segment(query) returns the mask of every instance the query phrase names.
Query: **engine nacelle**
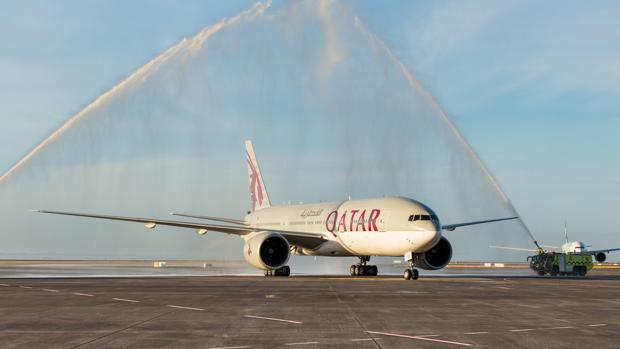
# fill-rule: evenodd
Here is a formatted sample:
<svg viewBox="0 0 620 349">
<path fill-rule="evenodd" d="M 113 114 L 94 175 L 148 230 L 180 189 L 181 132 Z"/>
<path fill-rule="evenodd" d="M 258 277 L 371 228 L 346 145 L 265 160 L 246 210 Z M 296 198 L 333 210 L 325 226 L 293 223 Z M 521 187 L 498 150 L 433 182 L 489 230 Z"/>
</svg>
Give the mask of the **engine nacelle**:
<svg viewBox="0 0 620 349">
<path fill-rule="evenodd" d="M 246 239 L 243 254 L 246 261 L 253 266 L 259 269 L 266 270 L 274 270 L 286 265 L 290 256 L 290 246 L 287 240 L 279 234 L 271 232 L 259 232 Z"/>
<path fill-rule="evenodd" d="M 441 237 L 437 244 L 430 249 L 425 252 L 417 254 L 416 266 L 422 269 L 429 270 L 436 270 L 441 269 L 448 265 L 451 259 L 452 255 L 452 248 L 450 243 L 445 237 Z"/>
<path fill-rule="evenodd" d="M 596 261 L 600 263 L 601 263 L 605 262 L 606 258 L 606 254 L 602 252 L 600 252 L 595 255 L 595 257 Z"/>
</svg>

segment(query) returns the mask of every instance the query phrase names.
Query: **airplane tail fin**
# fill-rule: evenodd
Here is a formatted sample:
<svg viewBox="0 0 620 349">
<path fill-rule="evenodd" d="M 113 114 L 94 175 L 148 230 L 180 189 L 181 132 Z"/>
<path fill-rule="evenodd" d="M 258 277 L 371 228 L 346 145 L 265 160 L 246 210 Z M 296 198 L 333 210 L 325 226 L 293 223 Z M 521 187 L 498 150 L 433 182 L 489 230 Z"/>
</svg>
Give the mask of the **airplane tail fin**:
<svg viewBox="0 0 620 349">
<path fill-rule="evenodd" d="M 271 204 L 266 189 L 254 151 L 251 140 L 245 140 L 246 158 L 248 169 L 250 189 L 250 197 L 252 205 L 252 211 L 260 210 L 261 209 L 271 207 Z"/>
</svg>

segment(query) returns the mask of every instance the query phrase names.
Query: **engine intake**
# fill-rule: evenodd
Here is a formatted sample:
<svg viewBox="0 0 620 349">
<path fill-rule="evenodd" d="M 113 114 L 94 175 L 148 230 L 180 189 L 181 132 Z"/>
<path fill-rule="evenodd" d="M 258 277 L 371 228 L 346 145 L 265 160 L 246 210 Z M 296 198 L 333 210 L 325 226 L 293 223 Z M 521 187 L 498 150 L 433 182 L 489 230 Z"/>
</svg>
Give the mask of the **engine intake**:
<svg viewBox="0 0 620 349">
<path fill-rule="evenodd" d="M 606 258 L 606 254 L 602 252 L 600 252 L 595 255 L 595 257 L 596 261 L 600 263 L 601 263 L 605 262 Z"/>
<path fill-rule="evenodd" d="M 244 257 L 248 263 L 259 269 L 266 270 L 270 270 L 277 269 L 287 264 L 290 254 L 290 246 L 287 240 L 278 233 L 261 232 L 251 236 L 247 239 L 244 248 Z"/>
<path fill-rule="evenodd" d="M 436 270 L 441 269 L 448 265 L 451 259 L 452 255 L 452 248 L 450 243 L 445 237 L 441 237 L 437 244 L 430 249 L 423 253 L 417 254 L 416 266 L 422 269 L 429 270 Z"/>
</svg>

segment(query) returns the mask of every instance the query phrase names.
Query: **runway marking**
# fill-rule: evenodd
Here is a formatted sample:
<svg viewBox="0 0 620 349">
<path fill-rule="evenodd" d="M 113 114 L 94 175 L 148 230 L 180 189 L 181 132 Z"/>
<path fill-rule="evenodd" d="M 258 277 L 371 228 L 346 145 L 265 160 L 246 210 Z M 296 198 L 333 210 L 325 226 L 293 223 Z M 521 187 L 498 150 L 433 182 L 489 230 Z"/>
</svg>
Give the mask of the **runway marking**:
<svg viewBox="0 0 620 349">
<path fill-rule="evenodd" d="M 482 331 L 480 332 L 468 332 L 463 334 L 470 335 L 486 334 L 487 334 L 490 332 L 486 332 Z"/>
<path fill-rule="evenodd" d="M 141 301 L 128 299 L 120 298 L 112 298 L 113 300 L 125 302 L 138 303 Z"/>
<path fill-rule="evenodd" d="M 371 331 L 366 331 L 367 333 L 374 334 L 389 336 L 405 338 L 411 339 L 431 341 L 434 342 L 449 344 L 464 346 L 471 346 L 471 344 L 459 342 L 450 341 L 437 339 L 435 338 L 429 338 L 427 337 L 434 336 L 436 335 L 418 336 L 411 336 L 399 334 Z"/>
<path fill-rule="evenodd" d="M 56 293 L 60 292 L 59 290 L 51 289 L 42 289 L 43 291 Z"/>
<path fill-rule="evenodd" d="M 0 284 L 0 286 L 8 287 L 11 285 L 5 284 Z"/>
<path fill-rule="evenodd" d="M 188 307 L 184 306 L 172 305 L 167 305 L 168 307 L 182 309 L 189 310 L 200 311 L 204 311 L 204 309 L 200 308 Z"/>
<path fill-rule="evenodd" d="M 250 315 L 244 315 L 244 317 L 249 318 L 261 319 L 266 320 L 277 321 L 290 323 L 297 324 L 303 324 L 303 322 L 299 321 L 290 320 L 274 318 L 258 316 Z"/>
<path fill-rule="evenodd" d="M 531 329 L 532 328 L 528 329 L 515 329 L 509 331 L 511 332 L 523 332 L 532 331 L 535 329 Z"/>
<path fill-rule="evenodd" d="M 587 326 L 591 327 L 598 327 L 607 326 L 607 324 L 591 324 Z"/>
<path fill-rule="evenodd" d="M 74 292 L 71 294 L 79 296 L 93 297 L 93 295 L 91 294 L 80 293 L 78 292 Z"/>
<path fill-rule="evenodd" d="M 357 339 L 351 339 L 351 341 L 356 341 L 354 342 L 361 341 L 372 341 L 381 340 L 381 338 L 359 338 Z"/>
<path fill-rule="evenodd" d="M 514 288 L 502 286 L 497 286 L 497 288 L 507 290 L 511 290 Z"/>
<path fill-rule="evenodd" d="M 19 286 L 20 288 L 27 289 L 32 289 L 32 287 L 28 286 Z"/>
<path fill-rule="evenodd" d="M 213 347 L 208 349 L 238 349 L 247 348 L 251 348 L 251 346 L 233 346 L 229 347 Z"/>
<path fill-rule="evenodd" d="M 305 342 L 289 343 L 283 344 L 288 346 L 301 345 L 318 344 L 321 342 L 315 341 L 308 341 L 310 342 Z"/>
<path fill-rule="evenodd" d="M 549 328 L 550 330 L 559 329 L 571 329 L 575 327 L 572 326 L 565 326 L 561 327 L 557 327 Z"/>
</svg>

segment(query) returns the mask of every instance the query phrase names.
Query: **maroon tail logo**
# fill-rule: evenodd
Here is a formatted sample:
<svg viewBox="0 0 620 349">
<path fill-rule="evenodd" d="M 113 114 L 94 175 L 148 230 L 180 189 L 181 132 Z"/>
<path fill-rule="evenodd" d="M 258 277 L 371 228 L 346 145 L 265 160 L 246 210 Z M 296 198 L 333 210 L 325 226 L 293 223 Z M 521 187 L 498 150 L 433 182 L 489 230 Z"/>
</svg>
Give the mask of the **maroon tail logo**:
<svg viewBox="0 0 620 349">
<path fill-rule="evenodd" d="M 260 180 L 257 168 L 253 163 L 250 156 L 246 151 L 247 160 L 248 166 L 250 170 L 250 190 L 252 205 L 252 210 L 255 211 L 257 202 L 259 206 L 262 206 L 263 198 L 262 186 Z"/>
</svg>

